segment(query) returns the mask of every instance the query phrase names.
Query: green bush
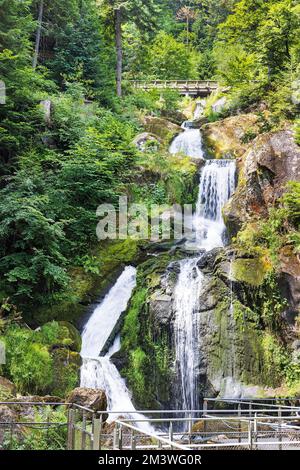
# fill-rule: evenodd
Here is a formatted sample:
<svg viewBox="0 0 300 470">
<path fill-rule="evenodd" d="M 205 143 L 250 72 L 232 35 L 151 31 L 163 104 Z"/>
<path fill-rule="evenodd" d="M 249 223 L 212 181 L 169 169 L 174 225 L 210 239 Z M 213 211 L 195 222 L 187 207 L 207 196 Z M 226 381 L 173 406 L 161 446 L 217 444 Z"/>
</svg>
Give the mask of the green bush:
<svg viewBox="0 0 300 470">
<path fill-rule="evenodd" d="M 33 428 L 28 427 L 26 433 L 11 436 L 9 432 L 4 436 L 3 449 L 6 450 L 66 450 L 67 444 L 67 420 L 65 411 L 63 408 L 55 410 L 49 407 L 45 407 L 37 412 L 35 412 L 34 421 L 41 424 Z M 52 425 L 46 427 L 42 424 L 46 422 Z"/>
</svg>

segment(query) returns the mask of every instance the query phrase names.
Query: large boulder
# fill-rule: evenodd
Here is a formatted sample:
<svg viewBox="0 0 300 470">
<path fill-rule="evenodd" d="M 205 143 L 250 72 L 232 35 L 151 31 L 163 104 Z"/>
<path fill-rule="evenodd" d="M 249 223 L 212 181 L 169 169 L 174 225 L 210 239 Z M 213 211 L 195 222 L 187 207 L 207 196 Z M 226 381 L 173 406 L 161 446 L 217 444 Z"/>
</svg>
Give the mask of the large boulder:
<svg viewBox="0 0 300 470">
<path fill-rule="evenodd" d="M 16 388 L 15 386 L 12 382 L 7 379 L 3 377 L 0 377 L 0 401 L 7 401 L 11 399 L 16 396 Z"/>
<path fill-rule="evenodd" d="M 170 143 L 173 138 L 181 132 L 182 132 L 182 128 L 178 125 L 171 122 L 166 119 L 150 116 L 145 116 L 143 124 L 147 132 L 151 133 L 152 135 L 156 136 L 166 144 Z"/>
<path fill-rule="evenodd" d="M 102 412 L 107 411 L 107 398 L 105 392 L 102 390 L 93 389 L 89 388 L 82 388 L 78 387 L 71 392 L 67 398 L 67 402 L 70 404 L 75 404 L 89 409 L 95 412 Z M 102 419 L 106 420 L 108 415 L 104 414 Z"/>
<path fill-rule="evenodd" d="M 254 114 L 242 114 L 236 116 L 230 117 L 223 120 L 207 124 L 202 127 L 202 133 L 206 147 L 216 158 L 241 157 L 249 147 L 249 139 L 259 133 L 258 116 Z"/>
<path fill-rule="evenodd" d="M 231 235 L 235 235 L 240 229 L 244 222 L 267 217 L 271 209 L 282 195 L 288 181 L 300 181 L 300 148 L 295 142 L 292 130 L 283 130 L 278 132 L 268 133 L 260 136 L 255 139 L 250 147 L 243 156 L 240 162 L 240 170 L 238 187 L 234 195 L 227 205 L 224 209 L 224 213 L 225 221 Z"/>
<path fill-rule="evenodd" d="M 48 323 L 44 324 L 42 328 L 46 330 L 48 326 L 54 329 L 55 325 L 57 330 L 56 333 L 56 337 L 53 341 L 50 347 L 52 349 L 62 348 L 66 348 L 72 351 L 77 352 L 81 352 L 81 336 L 78 330 L 70 322 L 64 321 L 57 321 L 59 322 Z"/>
</svg>

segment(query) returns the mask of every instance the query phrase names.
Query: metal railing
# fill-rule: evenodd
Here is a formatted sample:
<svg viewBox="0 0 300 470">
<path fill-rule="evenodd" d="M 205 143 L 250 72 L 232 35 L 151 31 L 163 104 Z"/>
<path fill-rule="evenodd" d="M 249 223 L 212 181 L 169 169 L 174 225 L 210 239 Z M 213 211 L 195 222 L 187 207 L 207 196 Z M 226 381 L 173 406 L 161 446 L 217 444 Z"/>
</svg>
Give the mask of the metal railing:
<svg viewBox="0 0 300 470">
<path fill-rule="evenodd" d="M 251 400 L 204 399 L 202 410 L 157 410 L 133 412 L 109 412 L 109 422 L 107 422 L 107 412 L 95 412 L 91 409 L 74 404 L 66 403 L 8 402 L 0 403 L 13 409 L 17 406 L 22 410 L 17 420 L 13 419 L 0 423 L 0 450 L 1 448 L 1 434 L 6 434 L 6 444 L 5 448 L 9 448 L 9 440 L 22 440 L 29 432 L 34 433 L 38 431 L 48 433 L 51 441 L 51 430 L 56 427 L 63 428 L 66 437 L 64 447 L 70 450 L 138 450 L 171 449 L 176 450 L 235 449 L 239 450 L 252 449 L 300 449 L 300 409 L 299 400 L 281 400 L 279 406 L 276 400 Z M 35 412 L 41 412 L 46 407 L 64 410 L 64 419 L 60 422 L 52 422 L 48 420 L 35 420 Z"/>
</svg>

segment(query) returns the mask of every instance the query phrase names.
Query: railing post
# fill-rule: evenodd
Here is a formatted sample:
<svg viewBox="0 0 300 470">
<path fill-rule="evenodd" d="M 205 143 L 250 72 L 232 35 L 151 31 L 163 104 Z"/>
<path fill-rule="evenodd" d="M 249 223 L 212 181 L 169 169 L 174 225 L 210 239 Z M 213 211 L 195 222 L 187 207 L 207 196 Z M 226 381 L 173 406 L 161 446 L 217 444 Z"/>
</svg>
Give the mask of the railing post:
<svg viewBox="0 0 300 470">
<path fill-rule="evenodd" d="M 248 444 L 249 450 L 253 450 L 253 435 L 252 422 L 253 421 L 249 420 L 248 429 Z"/>
<path fill-rule="evenodd" d="M 115 423 L 114 431 L 113 442 L 113 450 L 117 450 L 118 448 L 118 439 L 119 433 L 118 429 L 119 425 L 118 423 Z"/>
<path fill-rule="evenodd" d="M 120 424 L 119 428 L 118 445 L 118 449 L 121 450 L 122 450 L 123 444 L 123 429 L 122 424 Z"/>
<path fill-rule="evenodd" d="M 82 432 L 81 441 L 81 450 L 85 450 L 86 448 L 86 415 L 85 411 L 83 411 L 82 418 L 82 423 L 81 434 Z"/>
<path fill-rule="evenodd" d="M 174 422 L 170 421 L 169 430 L 169 439 L 172 443 L 173 442 L 173 423 Z M 172 444 L 171 445 L 171 450 L 172 448 Z"/>
<path fill-rule="evenodd" d="M 192 436 L 193 421 L 192 420 L 192 413 L 190 413 L 189 416 L 189 427 L 188 425 L 189 433 L 189 444 L 191 444 Z"/>
<path fill-rule="evenodd" d="M 67 449 L 70 450 L 75 450 L 73 449 L 74 445 L 73 433 L 74 421 L 74 410 L 71 408 L 69 408 L 68 413 L 68 424 L 67 443 Z"/>
<path fill-rule="evenodd" d="M 95 418 L 93 422 L 93 450 L 101 450 L 101 443 L 102 423 L 102 415 L 101 413 L 99 418 Z"/>
<path fill-rule="evenodd" d="M 255 442 L 254 445 L 254 449 L 257 449 L 258 435 L 257 417 L 257 413 L 255 413 L 254 422 L 254 432 L 253 437 Z"/>
<path fill-rule="evenodd" d="M 206 398 L 203 403 L 203 413 L 204 411 L 206 415 L 207 412 L 208 410 L 208 401 Z"/>
<path fill-rule="evenodd" d="M 278 450 L 282 450 L 282 419 L 281 421 L 282 415 L 282 409 L 280 406 L 278 409 L 278 437 L 279 443 Z"/>
<path fill-rule="evenodd" d="M 133 429 L 131 432 L 131 450 L 136 450 L 136 439 L 135 432 Z"/>
<path fill-rule="evenodd" d="M 238 407 L 238 434 L 239 434 L 238 438 L 238 442 L 241 443 L 241 434 L 242 430 L 241 421 L 241 405 L 239 402 Z"/>
</svg>

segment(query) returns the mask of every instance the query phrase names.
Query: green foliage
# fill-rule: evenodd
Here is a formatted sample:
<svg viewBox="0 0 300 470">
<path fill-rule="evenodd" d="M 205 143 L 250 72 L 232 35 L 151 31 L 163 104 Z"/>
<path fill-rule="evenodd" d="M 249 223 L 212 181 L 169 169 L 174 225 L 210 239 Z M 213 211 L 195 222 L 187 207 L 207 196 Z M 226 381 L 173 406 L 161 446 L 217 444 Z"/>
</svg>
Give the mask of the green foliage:
<svg viewBox="0 0 300 470">
<path fill-rule="evenodd" d="M 78 370 L 80 366 L 79 355 L 71 350 L 80 349 L 80 345 L 77 339 L 77 335 L 72 329 L 72 325 L 64 324 L 58 324 L 56 321 L 43 326 L 39 331 L 35 331 L 14 325 L 9 327 L 2 338 L 6 346 L 7 363 L 3 367 L 3 371 L 13 382 L 20 393 L 37 394 L 51 394 L 60 396 L 64 396 L 78 384 Z"/>
<path fill-rule="evenodd" d="M 287 212 L 286 214 L 289 221 L 297 228 L 299 228 L 300 222 L 300 182 L 289 182 L 287 186 L 287 191 L 284 195 L 282 199 Z"/>
<path fill-rule="evenodd" d="M 300 120 L 298 120 L 300 119 L 296 120 L 295 127 L 295 139 L 298 145 L 300 145 Z"/>
<path fill-rule="evenodd" d="M 139 324 L 139 315 L 142 309 L 146 299 L 147 291 L 146 289 L 139 289 L 134 295 L 130 304 L 128 312 L 127 312 L 122 333 L 124 339 L 122 342 L 122 347 L 126 350 L 134 349 L 139 343 L 139 333 L 140 329 Z"/>
<path fill-rule="evenodd" d="M 149 48 L 147 64 L 147 68 L 149 76 L 159 79 L 171 80 L 174 79 L 186 79 L 191 77 L 192 71 L 190 56 L 185 46 L 170 35 L 164 32 L 160 32 L 155 39 L 153 43 Z"/>
<path fill-rule="evenodd" d="M 8 375 L 15 384 L 21 393 L 46 393 L 53 379 L 53 365 L 51 356 L 46 346 L 38 342 L 34 342 L 34 332 L 28 330 L 15 327 L 11 327 L 2 339 L 5 343 L 6 347 L 7 364 L 5 366 L 5 370 Z"/>
<path fill-rule="evenodd" d="M 64 409 L 60 408 L 54 410 L 49 407 L 43 407 L 43 408 L 35 412 L 34 421 L 41 424 L 32 428 L 25 428 L 29 429 L 21 435 L 15 435 L 11 436 L 9 432 L 4 436 L 3 449 L 7 450 L 66 450 L 67 436 L 67 417 Z M 47 427 L 42 423 L 50 423 Z"/>
</svg>

